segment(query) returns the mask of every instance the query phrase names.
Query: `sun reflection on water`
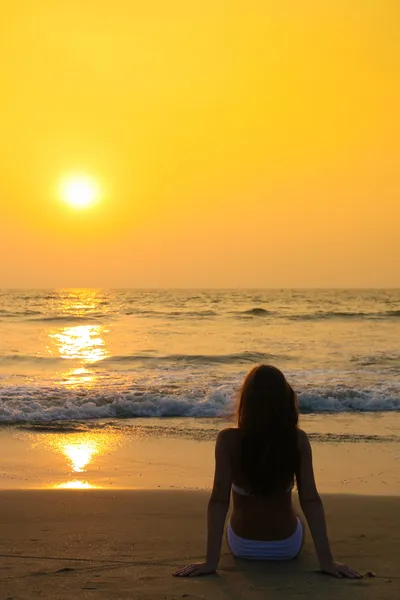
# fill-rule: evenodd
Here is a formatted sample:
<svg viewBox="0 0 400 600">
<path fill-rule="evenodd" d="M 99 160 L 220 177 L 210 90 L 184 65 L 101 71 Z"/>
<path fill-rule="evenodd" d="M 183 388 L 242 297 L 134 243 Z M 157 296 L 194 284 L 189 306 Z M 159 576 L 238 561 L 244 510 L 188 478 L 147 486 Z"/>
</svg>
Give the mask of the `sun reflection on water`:
<svg viewBox="0 0 400 600">
<path fill-rule="evenodd" d="M 74 480 L 63 483 L 53 486 L 58 489 L 95 489 L 98 487 L 96 486 L 91 484 L 86 481 Z"/>
<path fill-rule="evenodd" d="M 65 327 L 60 331 L 54 331 L 48 335 L 54 342 L 61 357 L 67 359 L 76 359 L 80 360 L 84 363 L 96 362 L 105 358 L 109 355 L 105 348 L 105 343 L 102 336 L 106 331 L 101 325 L 80 325 L 79 326 Z"/>
<path fill-rule="evenodd" d="M 96 378 L 89 365 L 105 359 L 110 355 L 106 347 L 104 336 L 108 331 L 102 324 L 87 324 L 71 325 L 52 329 L 48 334 L 52 343 L 48 348 L 49 354 L 54 354 L 79 364 L 71 365 L 63 375 L 62 384 L 74 388 L 84 385 L 88 386 L 94 383 Z M 101 293 L 90 290 L 75 290 L 77 291 L 64 292 L 58 299 L 56 304 L 53 308 L 58 318 L 77 319 L 81 320 L 86 318 L 91 320 L 100 316 L 104 316 L 104 298 Z"/>
<path fill-rule="evenodd" d="M 68 315 L 82 317 L 91 317 L 96 315 L 100 309 L 103 314 L 108 301 L 106 295 L 102 290 L 82 289 L 67 289 L 63 290 L 60 290 L 55 299 L 53 305 L 54 312 L 59 315 Z"/>
<path fill-rule="evenodd" d="M 65 359 L 77 360 L 81 363 L 79 367 L 74 366 L 66 371 L 63 375 L 63 380 L 59 383 L 72 388 L 76 388 L 83 385 L 88 386 L 95 383 L 96 378 L 94 373 L 87 367 L 91 364 L 103 360 L 109 356 L 108 352 L 105 348 L 105 343 L 102 335 L 107 332 L 102 325 L 81 325 L 72 327 L 65 327 L 61 330 L 54 331 L 48 335 L 55 344 L 58 352 L 61 357 Z"/>
<path fill-rule="evenodd" d="M 61 290 L 56 296 L 51 307 L 52 318 L 61 326 L 53 327 L 47 332 L 50 340 L 47 350 L 51 355 L 60 357 L 69 368 L 60 373 L 60 384 L 68 386 L 78 393 L 78 401 L 82 392 L 86 396 L 86 391 L 92 387 L 99 384 L 100 372 L 94 368 L 94 364 L 111 356 L 106 346 L 105 335 L 109 331 L 98 321 L 108 315 L 110 310 L 106 292 L 92 290 Z M 74 474 L 74 478 L 69 481 L 52 485 L 56 488 L 77 489 L 87 489 L 98 486 L 79 478 L 79 474 L 85 473 L 97 458 L 117 445 L 117 436 L 112 431 L 94 431 L 53 433 L 45 438 L 41 438 L 41 444 L 63 456 L 68 466 L 64 475 Z"/>
<path fill-rule="evenodd" d="M 95 455 L 99 453 L 99 445 L 97 441 L 89 440 L 90 441 L 67 443 L 63 443 L 60 447 L 61 452 L 66 456 L 73 471 L 76 472 L 84 472 L 86 467 Z"/>
<path fill-rule="evenodd" d="M 122 441 L 121 435 L 117 432 L 108 429 L 82 432 L 54 433 L 49 433 L 35 437 L 32 443 L 33 447 L 37 447 L 54 452 L 63 457 L 63 465 L 61 469 L 57 468 L 58 478 L 65 477 L 65 481 L 51 484 L 51 487 L 59 489 L 88 489 L 102 487 L 98 480 L 104 479 L 104 473 L 99 472 L 104 466 L 105 472 L 109 466 L 98 462 L 101 457 L 117 449 Z M 90 483 L 90 479 L 95 479 L 94 483 Z"/>
<path fill-rule="evenodd" d="M 95 376 L 88 368 L 80 367 L 75 369 L 71 369 L 63 374 L 63 379 L 60 384 L 74 388 L 84 385 L 88 387 L 95 382 Z"/>
</svg>

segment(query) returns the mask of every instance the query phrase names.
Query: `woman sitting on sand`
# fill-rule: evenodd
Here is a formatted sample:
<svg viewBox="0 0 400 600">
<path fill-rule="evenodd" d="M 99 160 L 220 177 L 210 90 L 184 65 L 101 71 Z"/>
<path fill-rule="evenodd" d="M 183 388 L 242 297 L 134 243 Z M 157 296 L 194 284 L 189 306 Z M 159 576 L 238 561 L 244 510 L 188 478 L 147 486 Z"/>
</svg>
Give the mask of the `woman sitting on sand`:
<svg viewBox="0 0 400 600">
<path fill-rule="evenodd" d="M 301 507 L 309 525 L 322 571 L 337 577 L 360 578 L 359 574 L 349 567 L 333 560 L 328 540 L 323 505 L 315 484 L 310 443 L 305 432 L 298 428 L 298 405 L 296 395 L 282 373 L 275 367 L 262 365 L 255 368 L 247 375 L 242 390 L 238 408 L 238 427 L 226 429 L 219 433 L 216 443 L 216 463 L 213 489 L 208 507 L 208 536 L 206 558 L 205 562 L 192 564 L 176 571 L 173 575 L 182 577 L 211 574 L 215 572 L 219 564 L 224 526 L 230 502 L 231 490 L 233 499 L 233 509 L 227 529 L 227 541 L 233 555 L 239 558 L 265 560 L 289 560 L 298 556 L 304 543 L 304 526 L 292 507 L 292 490 L 296 480 Z"/>
</svg>

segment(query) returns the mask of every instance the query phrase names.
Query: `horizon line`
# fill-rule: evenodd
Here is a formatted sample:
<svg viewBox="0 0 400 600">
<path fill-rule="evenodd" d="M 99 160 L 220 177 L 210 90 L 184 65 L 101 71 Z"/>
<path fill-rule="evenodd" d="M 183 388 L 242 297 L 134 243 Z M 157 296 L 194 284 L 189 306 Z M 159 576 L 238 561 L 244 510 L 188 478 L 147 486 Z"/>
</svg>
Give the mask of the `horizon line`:
<svg viewBox="0 0 400 600">
<path fill-rule="evenodd" d="M 400 290 L 400 285 L 398 286 L 303 286 L 284 286 L 262 287 L 249 286 L 223 287 L 216 287 L 204 286 L 200 287 L 192 286 L 141 286 L 135 287 L 115 286 L 52 286 L 36 287 L 24 286 L 0 287 L 0 291 L 4 292 L 21 291 L 19 290 L 30 291 L 40 291 L 81 290 L 99 290 L 122 291 L 132 290 L 143 291 L 236 291 L 240 290 L 247 291 L 287 291 L 294 290 L 298 291 L 305 290 L 321 291 L 332 290 L 344 290 L 348 291 L 357 290 Z"/>
</svg>

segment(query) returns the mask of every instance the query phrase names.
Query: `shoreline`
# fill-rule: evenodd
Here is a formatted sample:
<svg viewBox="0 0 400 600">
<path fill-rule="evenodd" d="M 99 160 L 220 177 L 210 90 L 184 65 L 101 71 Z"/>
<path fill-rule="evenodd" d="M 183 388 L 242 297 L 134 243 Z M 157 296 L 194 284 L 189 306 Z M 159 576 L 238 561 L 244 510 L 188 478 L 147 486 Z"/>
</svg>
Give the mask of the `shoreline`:
<svg viewBox="0 0 400 600">
<path fill-rule="evenodd" d="M 80 428 L 69 431 L 38 431 L 20 428 L 0 428 L 0 452 L 3 458 L 0 470 L 0 489 L 46 489 L 69 488 L 88 489 L 92 488 L 109 489 L 192 489 L 209 490 L 212 485 L 214 465 L 214 440 L 218 430 L 216 422 L 208 422 L 196 430 L 196 439 L 191 438 L 194 431 L 189 424 L 182 421 L 162 423 L 154 421 L 150 422 L 129 424 L 122 427 Z M 400 496 L 400 443 L 388 441 L 336 441 L 334 434 L 328 441 L 312 440 L 316 481 L 321 493 L 344 493 L 389 496 Z M 340 419 L 336 427 L 347 433 Z M 310 422 L 303 424 L 305 431 L 310 430 L 311 426 Z M 325 424 L 327 430 L 335 431 L 333 426 Z M 220 429 L 226 424 L 218 422 Z"/>
</svg>

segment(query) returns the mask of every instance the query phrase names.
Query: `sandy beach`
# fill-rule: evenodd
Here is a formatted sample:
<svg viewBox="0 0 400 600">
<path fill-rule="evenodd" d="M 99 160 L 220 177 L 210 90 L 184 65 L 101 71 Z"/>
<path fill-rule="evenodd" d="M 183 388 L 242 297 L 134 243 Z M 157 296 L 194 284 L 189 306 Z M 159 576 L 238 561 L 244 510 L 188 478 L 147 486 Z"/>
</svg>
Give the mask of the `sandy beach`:
<svg viewBox="0 0 400 600">
<path fill-rule="evenodd" d="M 134 422 L 121 429 L 109 426 L 86 429 L 81 426 L 52 433 L 34 429 L 4 428 L 0 436 L 0 452 L 3 457 L 0 473 L 0 600 L 65 599 L 146 600 L 213 599 L 239 600 L 301 596 L 312 598 L 348 598 L 350 593 L 354 599 L 398 600 L 400 592 L 398 557 L 400 553 L 400 503 L 399 444 L 393 441 L 347 442 L 314 442 L 314 466 L 319 489 L 325 500 L 331 541 L 335 556 L 362 572 L 373 571 L 378 576 L 360 581 L 337 581 L 321 575 L 309 534 L 301 558 L 289 564 L 256 564 L 234 560 L 225 544 L 218 575 L 201 579 L 178 580 L 170 575 L 179 566 L 202 559 L 205 545 L 205 515 L 213 474 L 215 425 L 205 423 L 195 440 L 187 438 L 187 427 L 161 422 L 146 426 Z M 304 419 L 307 430 L 314 429 L 316 422 Z M 346 431 L 340 420 L 336 428 Z M 332 420 L 329 429 L 335 431 Z"/>
<path fill-rule="evenodd" d="M 208 494 L 204 492 L 174 491 L 48 491 L 1 491 L 0 496 L 1 530 L 0 585 L 2 600 L 51 599 L 168 600 L 183 598 L 217 600 L 256 600 L 294 597 L 323 598 L 340 598 L 394 600 L 400 595 L 400 575 L 398 569 L 398 559 L 400 548 L 400 499 L 395 497 L 328 495 L 324 497 L 334 555 L 365 573 L 372 569 L 378 576 L 357 581 L 337 580 L 320 574 L 309 535 L 301 559 L 288 563 L 250 563 L 233 559 L 225 543 L 218 574 L 206 578 L 176 579 L 170 575 L 177 566 L 203 558 L 205 538 L 205 512 Z"/>
</svg>

